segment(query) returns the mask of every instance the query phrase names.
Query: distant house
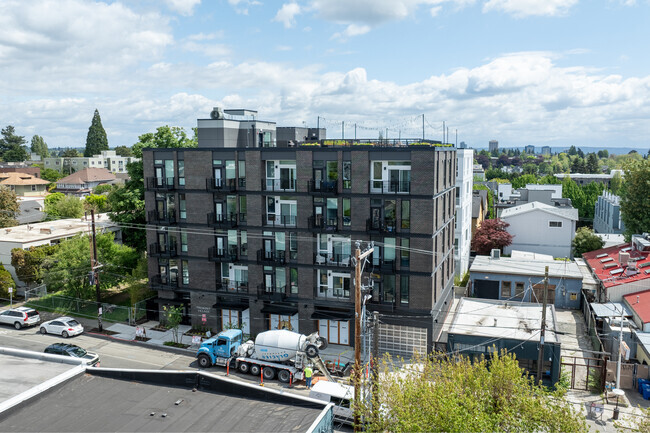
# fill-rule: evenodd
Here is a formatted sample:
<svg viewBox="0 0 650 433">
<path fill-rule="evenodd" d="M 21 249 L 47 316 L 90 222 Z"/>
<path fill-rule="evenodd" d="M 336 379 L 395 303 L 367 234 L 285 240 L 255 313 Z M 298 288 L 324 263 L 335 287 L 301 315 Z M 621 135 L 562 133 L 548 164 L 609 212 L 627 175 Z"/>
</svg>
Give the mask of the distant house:
<svg viewBox="0 0 650 433">
<path fill-rule="evenodd" d="M 572 257 L 572 241 L 575 235 L 576 223 L 578 219 L 578 210 L 572 207 L 557 207 L 537 202 L 533 202 L 502 210 L 501 219 L 509 224 L 507 230 L 513 237 L 513 244 L 504 248 L 504 254 L 508 255 L 513 250 L 518 250 L 551 255 L 557 258 L 566 257 Z"/>
<path fill-rule="evenodd" d="M 0 173 L 0 185 L 9 187 L 18 196 L 30 197 L 28 196 L 43 196 L 47 194 L 47 186 L 50 182 L 33 176 L 29 174 L 18 172 L 6 172 L 4 173 Z"/>
<path fill-rule="evenodd" d="M 516 258 L 481 256 L 476 256 L 470 268 L 470 289 L 472 294 L 478 298 L 539 303 L 543 302 L 545 267 L 549 267 L 549 279 L 547 293 L 547 302 L 559 308 L 566 309 L 580 309 L 583 274 L 575 262 L 556 261 L 549 256 L 545 259 L 534 256 L 530 258 Z"/>
<path fill-rule="evenodd" d="M 624 296 L 630 294 L 650 289 L 650 233 L 641 235 L 633 235 L 631 242 L 611 247 L 584 253 L 583 257 L 598 280 L 599 284 L 597 298 L 601 302 L 622 302 Z"/>
<path fill-rule="evenodd" d="M 116 175 L 103 168 L 88 168 L 75 173 L 58 180 L 57 183 L 56 192 L 60 192 L 71 195 L 80 196 L 85 196 L 91 193 L 93 188 L 101 184 L 111 184 L 116 182 Z"/>
<path fill-rule="evenodd" d="M 480 226 L 483 221 L 487 218 L 489 212 L 488 203 L 488 190 L 474 190 L 472 198 L 472 225 L 471 229 L 473 238 L 476 231 Z"/>
</svg>

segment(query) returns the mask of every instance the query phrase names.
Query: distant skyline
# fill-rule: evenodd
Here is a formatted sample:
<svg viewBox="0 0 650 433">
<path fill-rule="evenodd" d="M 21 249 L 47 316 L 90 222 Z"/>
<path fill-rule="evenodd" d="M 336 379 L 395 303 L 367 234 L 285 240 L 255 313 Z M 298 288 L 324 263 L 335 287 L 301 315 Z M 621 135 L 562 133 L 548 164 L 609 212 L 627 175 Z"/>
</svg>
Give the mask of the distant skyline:
<svg viewBox="0 0 650 433">
<path fill-rule="evenodd" d="M 356 123 L 358 138 L 376 138 L 380 132 L 389 138 L 422 136 L 422 114 L 425 114 L 425 138 L 442 140 L 442 121 L 448 125 L 450 142 L 463 141 L 473 148 L 486 148 L 490 139 L 498 139 L 500 147 L 548 146 L 557 147 L 635 148 L 644 155 L 650 147 L 650 59 L 647 54 L 647 42 L 650 38 L 650 0 L 367 0 L 297 0 L 293 1 L 231 0 L 135 0 L 113 1 L 67 0 L 1 0 L 0 5 L 0 127 L 12 126 L 29 141 L 34 134 L 42 135 L 50 147 L 83 147 L 95 107 L 99 110 L 111 147 L 135 144 L 138 136 L 164 124 L 190 129 L 214 107 L 257 109 L 260 119 L 275 121 L 281 126 L 316 126 L 318 115 L 330 138 L 341 138 L 341 122 L 345 122 L 345 138 L 353 138 Z"/>
</svg>

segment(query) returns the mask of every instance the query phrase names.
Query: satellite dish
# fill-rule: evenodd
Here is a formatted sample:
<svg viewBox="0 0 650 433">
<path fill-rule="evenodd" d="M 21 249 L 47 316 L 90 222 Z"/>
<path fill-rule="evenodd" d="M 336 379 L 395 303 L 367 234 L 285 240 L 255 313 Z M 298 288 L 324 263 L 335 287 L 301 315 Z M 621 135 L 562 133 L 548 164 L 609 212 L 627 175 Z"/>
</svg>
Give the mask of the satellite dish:
<svg viewBox="0 0 650 433">
<path fill-rule="evenodd" d="M 221 108 L 219 107 L 214 107 L 211 113 L 210 114 L 211 118 L 216 120 L 223 119 L 224 119 L 224 114 Z"/>
</svg>

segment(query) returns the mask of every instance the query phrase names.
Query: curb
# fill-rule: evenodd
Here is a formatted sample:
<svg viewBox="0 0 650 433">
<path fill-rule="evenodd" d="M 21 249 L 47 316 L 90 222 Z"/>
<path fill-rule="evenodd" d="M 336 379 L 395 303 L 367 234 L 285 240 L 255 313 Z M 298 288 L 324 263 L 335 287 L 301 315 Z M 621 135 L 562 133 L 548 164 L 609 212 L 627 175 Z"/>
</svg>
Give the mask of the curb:
<svg viewBox="0 0 650 433">
<path fill-rule="evenodd" d="M 187 355 L 192 355 L 194 358 L 195 352 L 194 350 L 179 348 L 168 346 L 149 344 L 135 340 L 128 340 L 114 337 L 108 335 L 90 332 L 84 332 L 85 335 L 88 335 L 99 339 L 132 345 L 134 346 L 154 349 L 164 351 L 169 353 L 173 353 Z"/>
</svg>

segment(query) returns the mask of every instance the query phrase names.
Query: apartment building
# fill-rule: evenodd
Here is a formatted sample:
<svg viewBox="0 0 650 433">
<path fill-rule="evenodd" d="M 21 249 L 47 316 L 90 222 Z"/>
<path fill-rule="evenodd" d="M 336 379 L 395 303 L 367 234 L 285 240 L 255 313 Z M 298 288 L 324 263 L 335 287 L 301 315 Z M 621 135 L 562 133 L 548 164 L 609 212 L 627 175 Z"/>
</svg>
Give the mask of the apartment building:
<svg viewBox="0 0 650 433">
<path fill-rule="evenodd" d="M 232 324 L 253 335 L 268 329 L 287 328 L 303 333 L 318 331 L 333 344 L 354 345 L 354 270 L 352 257 L 358 240 L 375 242 L 374 251 L 364 269 L 362 283 L 369 286 L 366 309 L 380 312 L 380 350 L 407 356 L 431 349 L 451 304 L 454 269 L 453 249 L 456 159 L 456 149 L 431 142 L 407 146 L 408 141 L 377 143 L 323 139 L 324 130 L 318 130 L 319 139 L 278 141 L 274 122 L 259 121 L 255 110 L 213 110 L 210 119 L 198 119 L 198 149 L 145 149 L 143 153 L 146 210 L 148 219 L 149 273 L 152 289 L 157 290 L 159 305 L 182 305 L 185 323 L 221 330 Z"/>
<path fill-rule="evenodd" d="M 455 275 L 460 276 L 465 274 L 469 267 L 469 261 L 471 245 L 472 227 L 473 165 L 474 151 L 471 149 L 457 149 L 456 195 L 456 207 L 454 243 Z"/>
<path fill-rule="evenodd" d="M 88 168 L 104 168 L 114 174 L 121 173 L 127 173 L 127 163 L 140 160 L 134 157 L 125 157 L 117 155 L 115 151 L 110 150 L 108 151 L 103 151 L 99 154 L 91 157 L 49 157 L 44 159 L 44 168 L 53 169 L 65 173 L 73 173 Z"/>
<path fill-rule="evenodd" d="M 620 197 L 608 191 L 604 191 L 598 198 L 595 204 L 595 211 L 593 225 L 595 233 L 604 233 L 621 234 L 625 231 L 625 227 L 621 217 L 620 204 Z"/>
</svg>

